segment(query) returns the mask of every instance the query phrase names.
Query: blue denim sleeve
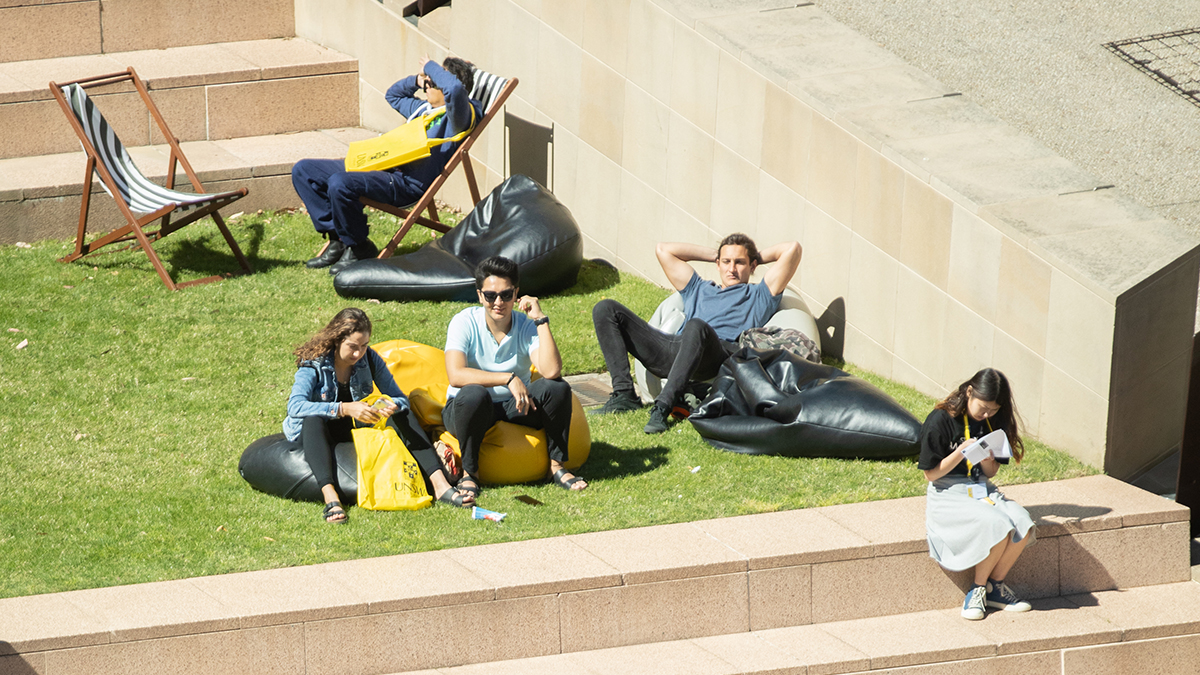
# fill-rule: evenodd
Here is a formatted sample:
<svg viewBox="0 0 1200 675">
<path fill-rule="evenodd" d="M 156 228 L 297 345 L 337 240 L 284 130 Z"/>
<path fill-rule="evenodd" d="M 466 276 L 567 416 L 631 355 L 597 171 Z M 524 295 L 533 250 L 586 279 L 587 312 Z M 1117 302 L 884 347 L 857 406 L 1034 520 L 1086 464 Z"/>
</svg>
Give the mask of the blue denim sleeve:
<svg viewBox="0 0 1200 675">
<path fill-rule="evenodd" d="M 319 396 L 319 377 L 316 369 L 311 367 L 303 366 L 297 370 L 293 387 L 288 400 L 287 411 L 289 417 L 301 418 L 315 416 L 322 416 L 333 419 L 336 415 L 338 403 L 314 400 Z"/>
<path fill-rule="evenodd" d="M 375 385 L 382 394 L 389 396 L 401 411 L 407 411 L 410 407 L 408 399 L 398 386 L 389 370 L 385 361 L 377 353 L 374 349 L 369 348 L 367 355 L 371 365 Z"/>
<path fill-rule="evenodd" d="M 417 99 L 414 95 L 418 88 L 416 75 L 412 75 L 404 78 L 393 84 L 385 94 L 385 98 L 391 106 L 407 119 L 417 108 L 424 104 L 423 100 Z"/>
</svg>

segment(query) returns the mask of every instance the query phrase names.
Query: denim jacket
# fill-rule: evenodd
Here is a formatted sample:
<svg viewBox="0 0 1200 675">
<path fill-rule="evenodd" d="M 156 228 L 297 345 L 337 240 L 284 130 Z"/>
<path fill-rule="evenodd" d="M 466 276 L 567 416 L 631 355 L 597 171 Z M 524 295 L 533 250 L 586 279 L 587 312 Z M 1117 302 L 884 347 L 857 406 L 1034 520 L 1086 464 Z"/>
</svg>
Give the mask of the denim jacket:
<svg viewBox="0 0 1200 675">
<path fill-rule="evenodd" d="M 331 419 L 336 417 L 338 408 L 336 379 L 332 352 L 319 359 L 303 361 L 295 374 L 295 381 L 287 405 L 288 416 L 283 423 L 283 431 L 288 441 L 295 441 L 300 437 L 304 417 L 321 416 Z M 366 355 L 353 365 L 349 382 L 351 397 L 354 401 L 360 401 L 371 393 L 374 385 L 384 394 L 392 398 L 401 411 L 407 411 L 409 407 L 408 399 L 399 388 L 384 361 L 373 349 L 368 347 Z"/>
</svg>

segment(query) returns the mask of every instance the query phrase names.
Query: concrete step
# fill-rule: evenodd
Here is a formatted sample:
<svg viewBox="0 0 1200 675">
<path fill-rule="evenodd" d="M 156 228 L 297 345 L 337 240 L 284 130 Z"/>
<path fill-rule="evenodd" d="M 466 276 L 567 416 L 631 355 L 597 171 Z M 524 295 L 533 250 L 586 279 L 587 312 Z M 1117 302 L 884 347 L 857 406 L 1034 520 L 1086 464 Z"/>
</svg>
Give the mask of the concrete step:
<svg viewBox="0 0 1200 675">
<path fill-rule="evenodd" d="M 0 129 L 21 129 L 21 133 L 0 134 L 0 159 L 71 152 L 80 144 L 48 87 L 50 81 L 61 82 L 134 68 L 146 82 L 173 135 L 184 141 L 213 140 L 359 125 L 358 60 L 300 38 L 246 41 L 13 62 L 0 64 Z M 129 83 L 88 91 L 127 147 L 141 146 L 163 141 L 140 99 Z"/>
<path fill-rule="evenodd" d="M 294 35 L 294 0 L 189 0 L 185 2 L 168 2 L 164 0 L 0 0 L 0 63 L 137 50 L 162 49 L 189 45 L 289 37 Z"/>
<path fill-rule="evenodd" d="M 1200 584 L 1189 582 L 1034 600 L 1032 613 L 994 612 L 978 623 L 962 620 L 955 608 L 638 645 L 411 672 L 447 675 L 545 675 L 568 673 L 587 675 L 772 675 L 818 673 L 1020 673 L 1024 675 L 1127 675 L 1131 673 L 1194 673 L 1200 649 Z M 857 595 L 846 602 L 887 603 L 888 597 Z"/>
<path fill-rule="evenodd" d="M 653 643 L 679 643 L 688 651 L 699 638 L 739 642 L 780 629 L 796 629 L 795 645 L 831 644 L 846 655 L 843 668 L 812 668 L 808 672 L 839 672 L 961 659 L 1006 658 L 1012 644 L 1027 652 L 1074 648 L 1099 641 L 1107 645 L 1179 634 L 1176 625 L 1200 626 L 1190 578 L 1188 509 L 1104 475 L 1008 488 L 1005 493 L 1027 507 L 1039 523 L 1038 542 L 1027 551 L 1007 580 L 1043 611 L 1022 616 L 993 615 L 980 624 L 988 638 L 956 616 L 968 580 L 964 574 L 945 573 L 927 556 L 923 497 L 771 513 L 254 572 L 0 600 L 0 672 L 128 672 L 134 663 L 144 672 L 262 671 L 270 663 L 272 672 L 387 673 L 569 654 L 542 669 L 562 668 L 571 656 L 619 648 L 634 661 L 658 648 Z M 1098 617 L 1074 629 L 1067 618 L 1087 615 L 1088 595 L 1095 595 Z M 1104 629 L 1106 606 L 1125 623 Z M 807 672 L 803 665 L 780 672 Z"/>
<path fill-rule="evenodd" d="M 216 192 L 246 187 L 251 191 L 233 209 L 243 211 L 301 206 L 290 181 L 291 166 L 305 157 L 344 158 L 349 142 L 375 136 L 378 132 L 354 127 L 285 134 L 184 142 L 181 147 L 200 178 L 206 192 Z M 0 160 L 0 244 L 73 237 L 77 226 L 83 184 L 86 155 L 80 152 Z M 124 223 L 112 199 L 105 194 L 97 181 L 92 181 L 95 189 L 88 232 L 103 232 Z M 147 177 L 160 182 L 165 178 L 170 147 L 162 144 L 129 149 L 134 161 Z M 190 184 L 182 171 L 176 170 L 176 187 L 190 191 Z"/>
</svg>

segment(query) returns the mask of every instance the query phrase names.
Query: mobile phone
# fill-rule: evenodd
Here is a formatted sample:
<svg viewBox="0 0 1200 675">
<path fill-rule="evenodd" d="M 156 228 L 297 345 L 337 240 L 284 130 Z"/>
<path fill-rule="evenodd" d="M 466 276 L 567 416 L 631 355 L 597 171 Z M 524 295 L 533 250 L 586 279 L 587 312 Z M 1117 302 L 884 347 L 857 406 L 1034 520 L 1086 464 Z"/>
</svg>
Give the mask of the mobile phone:
<svg viewBox="0 0 1200 675">
<path fill-rule="evenodd" d="M 394 405 L 394 401 L 385 395 L 382 396 L 373 403 L 371 407 L 373 410 L 382 411 L 386 409 L 390 405 Z"/>
</svg>

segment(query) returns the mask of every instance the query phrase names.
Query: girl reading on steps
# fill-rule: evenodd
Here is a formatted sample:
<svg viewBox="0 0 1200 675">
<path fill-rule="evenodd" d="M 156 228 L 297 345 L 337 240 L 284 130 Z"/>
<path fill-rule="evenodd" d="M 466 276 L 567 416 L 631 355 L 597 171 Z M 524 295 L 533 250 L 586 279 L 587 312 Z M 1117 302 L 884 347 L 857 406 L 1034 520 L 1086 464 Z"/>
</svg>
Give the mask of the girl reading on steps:
<svg viewBox="0 0 1200 675">
<path fill-rule="evenodd" d="M 334 483 L 336 464 L 333 450 L 337 443 L 351 441 L 355 420 L 368 427 L 385 416 L 419 465 L 428 489 L 439 500 L 459 507 L 472 505 L 474 500 L 470 493 L 454 489 L 447 480 L 441 461 L 428 441 L 412 430 L 407 420 L 408 400 L 395 382 L 383 359 L 370 347 L 371 323 L 365 312 L 356 308 L 346 308 L 339 312 L 323 329 L 295 350 L 297 369 L 283 427 L 287 440 L 301 440 L 308 463 L 322 491 L 325 504 L 322 516 L 327 523 L 345 524 L 348 518 Z M 361 401 L 372 393 L 373 385 L 394 401 L 379 411 Z"/>
<path fill-rule="evenodd" d="M 1020 419 L 1014 407 L 1009 382 L 1002 372 L 986 367 L 936 405 L 922 426 L 919 465 L 928 481 L 926 523 L 930 556 L 948 571 L 963 571 L 974 567 L 974 584 L 965 597 L 961 616 L 970 620 L 983 619 L 987 607 L 1019 612 L 1031 609 L 1004 581 L 1025 547 L 1035 541 L 1034 525 L 1026 509 L 1004 497 L 990 480 L 1009 459 L 996 457 L 990 452 L 973 464 L 966 458 L 973 445 L 993 430 L 1002 429 L 1017 463 L 1023 458 L 1023 445 L 1020 435 Z"/>
</svg>

